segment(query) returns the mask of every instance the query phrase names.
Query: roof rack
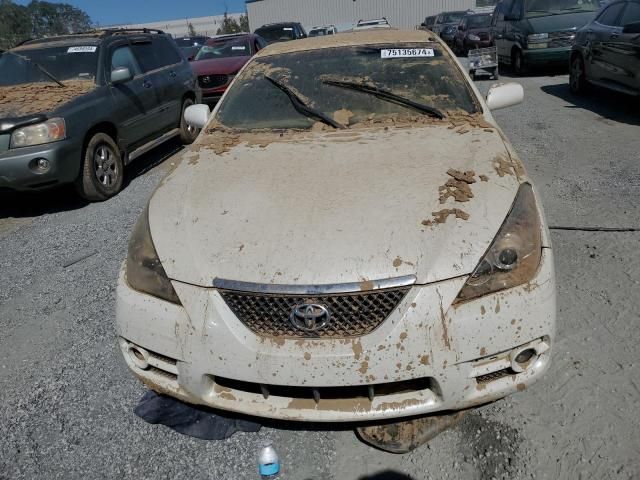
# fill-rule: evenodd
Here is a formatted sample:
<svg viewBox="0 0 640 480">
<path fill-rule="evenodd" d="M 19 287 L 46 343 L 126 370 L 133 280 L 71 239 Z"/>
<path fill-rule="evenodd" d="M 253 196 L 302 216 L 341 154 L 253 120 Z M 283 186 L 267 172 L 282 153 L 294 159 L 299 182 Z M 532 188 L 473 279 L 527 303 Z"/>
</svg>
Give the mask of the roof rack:
<svg viewBox="0 0 640 480">
<path fill-rule="evenodd" d="M 104 36 L 108 36 L 120 34 L 133 33 L 149 33 L 162 34 L 166 33 L 163 30 L 150 28 L 130 28 L 122 27 L 124 28 L 117 27 L 119 28 L 103 28 L 90 30 L 77 33 L 73 35 L 77 35 L 100 34 Z"/>
</svg>

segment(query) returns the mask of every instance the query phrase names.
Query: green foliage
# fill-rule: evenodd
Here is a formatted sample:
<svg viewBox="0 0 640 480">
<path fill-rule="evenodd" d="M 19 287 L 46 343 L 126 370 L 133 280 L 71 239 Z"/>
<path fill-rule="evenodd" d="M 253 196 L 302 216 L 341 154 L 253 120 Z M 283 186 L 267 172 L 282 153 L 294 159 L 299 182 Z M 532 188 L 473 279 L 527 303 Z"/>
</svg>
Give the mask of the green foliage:
<svg viewBox="0 0 640 480">
<path fill-rule="evenodd" d="M 239 33 L 243 31 L 240 25 L 236 19 L 228 17 L 227 12 L 225 12 L 223 20 L 222 25 L 217 31 L 216 35 L 230 34 Z"/>
<path fill-rule="evenodd" d="M 43 1 L 33 0 L 26 6 L 17 5 L 11 0 L 0 0 L 0 48 L 7 49 L 27 39 L 48 36 L 74 33 L 90 29 L 92 25 L 91 19 L 84 11 L 71 5 L 63 3 L 54 3 Z"/>
<path fill-rule="evenodd" d="M 242 32 L 250 32 L 249 22 L 248 15 L 249 14 L 245 13 L 240 16 L 239 21 L 240 28 Z"/>
<path fill-rule="evenodd" d="M 197 36 L 197 33 L 195 28 L 191 22 L 189 22 L 188 25 L 188 35 L 191 37 Z"/>
</svg>

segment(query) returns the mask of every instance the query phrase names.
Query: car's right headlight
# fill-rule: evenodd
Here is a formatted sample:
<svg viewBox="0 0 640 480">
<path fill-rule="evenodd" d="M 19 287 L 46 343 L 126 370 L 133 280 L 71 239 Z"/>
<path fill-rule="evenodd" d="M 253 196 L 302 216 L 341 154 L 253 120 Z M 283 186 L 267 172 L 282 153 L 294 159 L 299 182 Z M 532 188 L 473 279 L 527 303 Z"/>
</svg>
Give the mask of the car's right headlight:
<svg viewBox="0 0 640 480">
<path fill-rule="evenodd" d="M 522 184 L 519 189 L 517 196 L 507 217 L 488 250 L 459 293 L 456 301 L 460 302 L 524 284 L 533 279 L 538 270 L 542 254 L 542 231 L 540 215 L 537 207 L 533 190 L 530 184 Z"/>
<path fill-rule="evenodd" d="M 40 123 L 19 128 L 13 131 L 11 135 L 10 148 L 18 148 L 55 142 L 66 138 L 66 127 L 64 119 L 60 118 L 54 118 Z"/>
<path fill-rule="evenodd" d="M 162 299 L 177 304 L 181 303 L 159 259 L 151 237 L 148 215 L 148 207 L 146 207 L 135 226 L 129 244 L 128 255 L 126 263 L 126 277 L 129 284 L 133 289 Z"/>
</svg>

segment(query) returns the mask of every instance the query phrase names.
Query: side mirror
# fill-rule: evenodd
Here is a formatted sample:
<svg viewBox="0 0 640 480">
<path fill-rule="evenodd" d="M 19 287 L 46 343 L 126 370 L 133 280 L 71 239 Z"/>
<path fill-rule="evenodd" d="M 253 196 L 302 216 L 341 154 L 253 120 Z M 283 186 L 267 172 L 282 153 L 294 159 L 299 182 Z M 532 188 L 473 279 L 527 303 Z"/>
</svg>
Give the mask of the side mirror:
<svg viewBox="0 0 640 480">
<path fill-rule="evenodd" d="M 640 22 L 632 22 L 634 23 L 630 23 L 623 26 L 623 33 L 627 33 L 634 34 L 640 33 Z"/>
<path fill-rule="evenodd" d="M 127 67 L 119 67 L 112 70 L 110 79 L 112 84 L 117 84 L 124 83 L 134 78 L 130 71 Z"/>
<path fill-rule="evenodd" d="M 524 91 L 521 84 L 513 82 L 502 84 L 494 84 L 489 90 L 486 100 L 488 106 L 491 111 L 516 105 L 522 102 L 524 98 Z"/>
<path fill-rule="evenodd" d="M 195 104 L 197 105 L 192 105 L 187 108 L 184 113 L 184 118 L 187 124 L 190 126 L 200 129 L 204 128 L 208 122 L 210 114 L 210 110 L 208 105 L 202 104 Z"/>
</svg>

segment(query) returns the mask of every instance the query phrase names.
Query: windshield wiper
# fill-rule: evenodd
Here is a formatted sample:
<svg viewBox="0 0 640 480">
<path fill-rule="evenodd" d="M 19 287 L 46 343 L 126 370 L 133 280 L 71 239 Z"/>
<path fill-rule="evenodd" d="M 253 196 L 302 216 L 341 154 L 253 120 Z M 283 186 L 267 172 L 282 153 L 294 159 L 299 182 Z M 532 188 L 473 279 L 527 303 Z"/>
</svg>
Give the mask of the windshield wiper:
<svg viewBox="0 0 640 480">
<path fill-rule="evenodd" d="M 412 108 L 440 119 L 444 119 L 444 114 L 438 109 L 434 107 L 415 102 L 411 100 L 383 89 L 359 83 L 331 80 L 324 80 L 323 83 L 329 85 L 361 92 L 376 96 L 376 97 L 389 102 L 395 103 Z"/>
<path fill-rule="evenodd" d="M 33 65 L 37 68 L 49 78 L 56 83 L 61 87 L 67 87 L 65 85 L 49 72 L 43 67 L 29 58 L 11 51 L 5 52 L 10 54 L 27 62 Z"/>
<path fill-rule="evenodd" d="M 347 127 L 337 122 L 322 112 L 309 106 L 295 93 L 286 85 L 266 75 L 264 78 L 266 79 L 286 94 L 289 98 L 296 111 L 309 118 L 313 118 L 318 120 L 337 129 L 343 129 Z"/>
</svg>

